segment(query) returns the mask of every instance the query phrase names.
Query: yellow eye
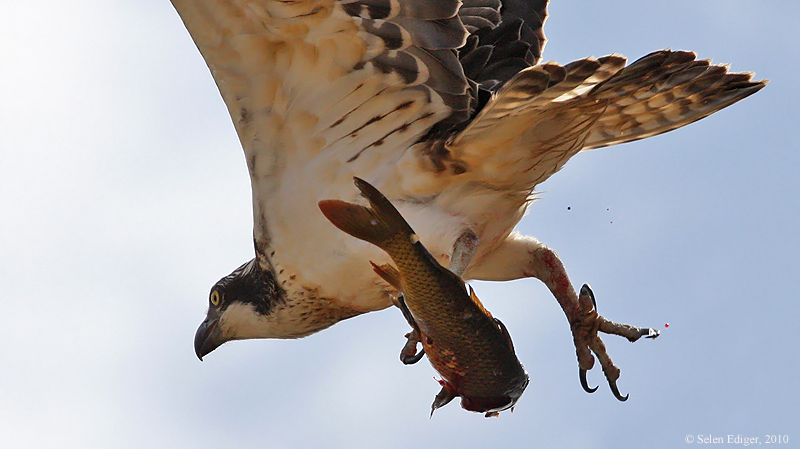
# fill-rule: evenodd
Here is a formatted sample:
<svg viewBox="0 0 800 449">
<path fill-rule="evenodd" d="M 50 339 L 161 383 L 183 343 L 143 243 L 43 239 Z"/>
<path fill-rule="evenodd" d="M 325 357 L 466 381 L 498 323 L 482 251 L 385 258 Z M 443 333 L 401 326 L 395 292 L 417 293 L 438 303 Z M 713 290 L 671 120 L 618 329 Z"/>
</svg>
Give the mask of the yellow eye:
<svg viewBox="0 0 800 449">
<path fill-rule="evenodd" d="M 218 291 L 214 290 L 211 294 L 210 301 L 213 306 L 218 306 L 220 303 L 220 295 Z"/>
</svg>

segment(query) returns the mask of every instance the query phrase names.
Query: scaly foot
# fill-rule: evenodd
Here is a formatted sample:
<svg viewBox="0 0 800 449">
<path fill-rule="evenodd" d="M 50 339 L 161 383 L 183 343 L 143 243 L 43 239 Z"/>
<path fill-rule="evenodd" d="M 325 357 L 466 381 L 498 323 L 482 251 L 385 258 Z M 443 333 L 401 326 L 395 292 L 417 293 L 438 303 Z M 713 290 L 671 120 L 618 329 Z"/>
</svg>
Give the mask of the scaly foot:
<svg viewBox="0 0 800 449">
<path fill-rule="evenodd" d="M 589 388 L 585 373 L 592 368 L 594 364 L 593 352 L 597 357 L 614 396 L 621 401 L 628 400 L 628 395 L 622 396 L 617 387 L 616 383 L 620 375 L 620 369 L 616 366 L 608 355 L 605 346 L 597 332 L 623 336 L 633 343 L 643 336 L 647 338 L 655 338 L 659 336 L 660 332 L 651 328 L 643 328 L 612 322 L 598 314 L 594 295 L 590 287 L 584 283 L 580 291 L 576 316 L 570 319 L 571 327 L 579 364 L 579 375 L 581 384 L 586 392 L 593 393 L 597 388 Z"/>
</svg>

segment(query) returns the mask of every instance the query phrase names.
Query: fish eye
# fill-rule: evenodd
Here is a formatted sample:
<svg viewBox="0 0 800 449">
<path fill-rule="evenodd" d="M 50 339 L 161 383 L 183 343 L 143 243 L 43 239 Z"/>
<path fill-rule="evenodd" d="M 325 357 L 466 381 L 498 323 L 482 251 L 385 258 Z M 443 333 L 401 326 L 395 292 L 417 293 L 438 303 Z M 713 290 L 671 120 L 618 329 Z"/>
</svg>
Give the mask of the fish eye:
<svg viewBox="0 0 800 449">
<path fill-rule="evenodd" d="M 210 301 L 213 306 L 218 306 L 220 303 L 220 296 L 219 291 L 215 290 L 211 292 Z"/>
</svg>

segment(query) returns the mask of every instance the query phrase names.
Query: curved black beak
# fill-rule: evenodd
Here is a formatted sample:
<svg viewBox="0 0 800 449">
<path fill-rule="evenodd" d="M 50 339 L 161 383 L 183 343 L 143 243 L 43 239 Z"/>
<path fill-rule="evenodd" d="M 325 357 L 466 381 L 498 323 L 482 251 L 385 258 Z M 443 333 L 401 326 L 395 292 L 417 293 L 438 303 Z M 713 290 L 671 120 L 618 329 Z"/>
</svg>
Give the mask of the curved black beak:
<svg viewBox="0 0 800 449">
<path fill-rule="evenodd" d="M 213 316 L 209 314 L 197 330 L 194 340 L 195 353 L 202 362 L 203 357 L 211 352 L 225 342 L 218 327 L 219 316 Z"/>
</svg>

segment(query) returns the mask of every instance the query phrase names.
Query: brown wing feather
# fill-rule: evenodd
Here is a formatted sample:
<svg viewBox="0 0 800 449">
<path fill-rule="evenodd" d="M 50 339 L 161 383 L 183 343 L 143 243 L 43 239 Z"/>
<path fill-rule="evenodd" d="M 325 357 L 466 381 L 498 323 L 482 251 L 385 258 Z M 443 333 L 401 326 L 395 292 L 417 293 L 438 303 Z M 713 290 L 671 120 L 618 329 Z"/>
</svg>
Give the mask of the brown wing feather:
<svg viewBox="0 0 800 449">
<path fill-rule="evenodd" d="M 598 119 L 587 140 L 585 150 L 627 142 L 660 134 L 692 123 L 759 91 L 766 85 L 766 81 L 752 81 L 752 73 L 729 73 L 727 66 L 710 64 L 709 60 L 696 60 L 696 53 L 690 52 L 662 50 L 643 57 L 595 88 L 587 97 L 608 101 L 608 107 L 602 117 Z"/>
<path fill-rule="evenodd" d="M 504 85 L 469 125 L 461 132 L 443 137 L 417 150 L 423 165 L 438 173 L 440 178 L 463 175 L 475 182 L 495 188 L 526 194 L 559 170 L 569 159 L 580 151 L 640 139 L 675 129 L 705 117 L 760 90 L 767 82 L 752 81 L 750 73 L 728 73 L 727 67 L 696 59 L 695 53 L 664 50 L 649 55 L 626 67 L 624 58 L 618 55 L 579 60 L 563 67 L 555 63 L 541 64 L 524 70 Z"/>
</svg>

